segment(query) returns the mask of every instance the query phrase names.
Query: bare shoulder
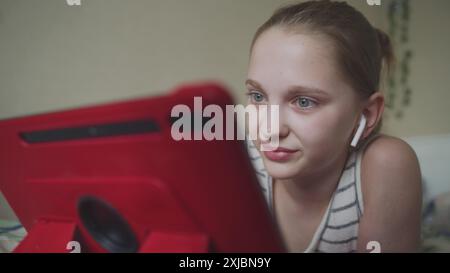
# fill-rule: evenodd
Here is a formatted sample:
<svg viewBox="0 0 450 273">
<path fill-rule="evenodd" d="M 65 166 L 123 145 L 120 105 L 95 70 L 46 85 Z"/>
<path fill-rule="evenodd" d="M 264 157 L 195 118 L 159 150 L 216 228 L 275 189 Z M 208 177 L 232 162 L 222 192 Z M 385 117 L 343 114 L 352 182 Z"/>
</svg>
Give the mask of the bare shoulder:
<svg viewBox="0 0 450 273">
<path fill-rule="evenodd" d="M 407 164 L 407 163 L 415 165 L 418 163 L 417 157 L 414 151 L 410 145 L 402 139 L 390 136 L 384 135 L 380 135 L 379 137 L 375 138 L 372 142 L 368 144 L 364 152 L 364 157 L 365 161 L 374 164 L 380 164 L 387 167 L 393 164 Z"/>
<path fill-rule="evenodd" d="M 377 188 L 387 186 L 390 191 L 401 190 L 404 186 L 415 187 L 421 187 L 421 176 L 419 163 L 415 152 L 409 144 L 398 138 L 385 135 L 381 135 L 369 143 L 364 151 L 361 166 L 361 177 L 363 188 L 369 188 L 376 186 Z M 370 192 L 365 196 L 370 195 Z M 375 183 L 376 185 L 370 185 Z"/>
<path fill-rule="evenodd" d="M 420 232 L 420 221 L 422 198 L 421 174 L 418 159 L 413 149 L 404 141 L 398 138 L 381 135 L 366 146 L 361 165 L 361 184 L 364 206 L 364 213 L 360 225 L 360 234 L 361 244 L 368 241 L 373 240 L 383 242 L 384 251 L 416 251 L 419 244 Z"/>
</svg>

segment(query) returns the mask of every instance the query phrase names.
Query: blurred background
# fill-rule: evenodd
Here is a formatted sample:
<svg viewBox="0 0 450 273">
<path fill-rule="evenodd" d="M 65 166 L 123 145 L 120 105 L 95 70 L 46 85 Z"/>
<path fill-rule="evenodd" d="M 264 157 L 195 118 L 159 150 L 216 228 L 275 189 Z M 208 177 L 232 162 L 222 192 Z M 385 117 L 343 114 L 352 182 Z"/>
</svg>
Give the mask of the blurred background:
<svg viewBox="0 0 450 273">
<path fill-rule="evenodd" d="M 0 119 L 22 116 L 138 97 L 161 94 L 182 83 L 206 80 L 217 80 L 229 87 L 237 103 L 244 103 L 244 89 L 250 42 L 255 31 L 271 14 L 279 6 L 297 1 L 264 0 L 81 0 L 81 6 L 69 6 L 66 0 L 0 0 Z M 419 156 L 425 180 L 430 181 L 429 196 L 433 199 L 450 188 L 450 176 L 447 166 L 450 159 L 450 92 L 448 84 L 450 63 L 450 37 L 446 28 L 450 23 L 450 0 L 381 0 L 381 5 L 369 6 L 366 0 L 348 0 L 347 2 L 365 14 L 372 24 L 390 34 L 397 51 L 397 66 L 392 77 L 385 82 L 384 89 L 388 102 L 382 131 L 405 139 L 412 144 Z M 0 194 L 0 219 L 14 219 L 14 215 Z"/>
</svg>

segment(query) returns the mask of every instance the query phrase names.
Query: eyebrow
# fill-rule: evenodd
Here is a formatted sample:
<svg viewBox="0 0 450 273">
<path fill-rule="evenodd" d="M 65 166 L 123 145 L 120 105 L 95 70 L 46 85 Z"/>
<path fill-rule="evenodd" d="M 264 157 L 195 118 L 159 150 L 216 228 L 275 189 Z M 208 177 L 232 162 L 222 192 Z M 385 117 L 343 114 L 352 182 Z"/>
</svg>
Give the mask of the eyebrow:
<svg viewBox="0 0 450 273">
<path fill-rule="evenodd" d="M 288 96 L 292 96 L 300 94 L 305 94 L 318 95 L 328 97 L 329 95 L 328 93 L 320 89 L 316 88 L 308 87 L 297 85 L 293 86 L 289 86 L 287 93 Z M 262 87 L 258 82 L 251 79 L 247 79 L 245 83 L 247 85 L 251 85 L 258 89 L 258 90 L 263 92 L 265 93 L 263 88 Z"/>
<path fill-rule="evenodd" d="M 249 79 L 248 78 L 245 82 L 246 85 L 250 85 L 254 87 L 260 91 L 264 93 L 265 93 L 265 92 L 261 85 L 257 82 L 253 80 Z"/>
</svg>

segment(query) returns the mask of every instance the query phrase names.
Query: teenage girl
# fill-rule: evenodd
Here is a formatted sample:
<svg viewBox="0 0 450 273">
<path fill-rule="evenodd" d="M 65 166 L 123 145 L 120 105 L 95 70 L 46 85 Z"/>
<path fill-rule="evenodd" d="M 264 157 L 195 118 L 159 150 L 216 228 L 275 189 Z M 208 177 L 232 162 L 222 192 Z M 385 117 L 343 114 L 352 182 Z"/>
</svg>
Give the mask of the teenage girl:
<svg viewBox="0 0 450 273">
<path fill-rule="evenodd" d="M 287 250 L 291 252 L 413 252 L 418 250 L 420 237 L 421 187 L 421 175 L 417 157 L 409 145 L 400 139 L 377 133 L 380 125 L 385 103 L 380 87 L 380 80 L 384 70 L 389 68 L 393 59 L 393 52 L 388 36 L 372 26 L 362 14 L 346 3 L 321 0 L 305 2 L 284 7 L 278 10 L 257 30 L 252 43 L 246 86 L 248 91 L 248 103 L 256 105 L 279 105 L 279 148 L 274 151 L 261 152 L 261 139 L 250 142 L 250 152 L 271 211 Z"/>
</svg>

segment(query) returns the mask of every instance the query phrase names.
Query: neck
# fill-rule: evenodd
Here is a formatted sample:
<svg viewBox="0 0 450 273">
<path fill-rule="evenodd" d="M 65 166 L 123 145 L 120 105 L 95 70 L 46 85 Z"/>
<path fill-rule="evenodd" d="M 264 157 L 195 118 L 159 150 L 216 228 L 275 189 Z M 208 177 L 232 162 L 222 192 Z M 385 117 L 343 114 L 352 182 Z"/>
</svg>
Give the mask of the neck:
<svg viewBox="0 0 450 273">
<path fill-rule="evenodd" d="M 304 209 L 308 211 L 313 211 L 317 209 L 322 209 L 327 206 L 336 188 L 343 170 L 347 157 L 348 153 L 344 153 L 335 161 L 339 164 L 332 164 L 313 174 L 309 174 L 304 176 L 298 176 L 292 179 L 276 180 L 278 189 L 285 194 L 284 194 L 295 207 L 300 209 Z"/>
</svg>

